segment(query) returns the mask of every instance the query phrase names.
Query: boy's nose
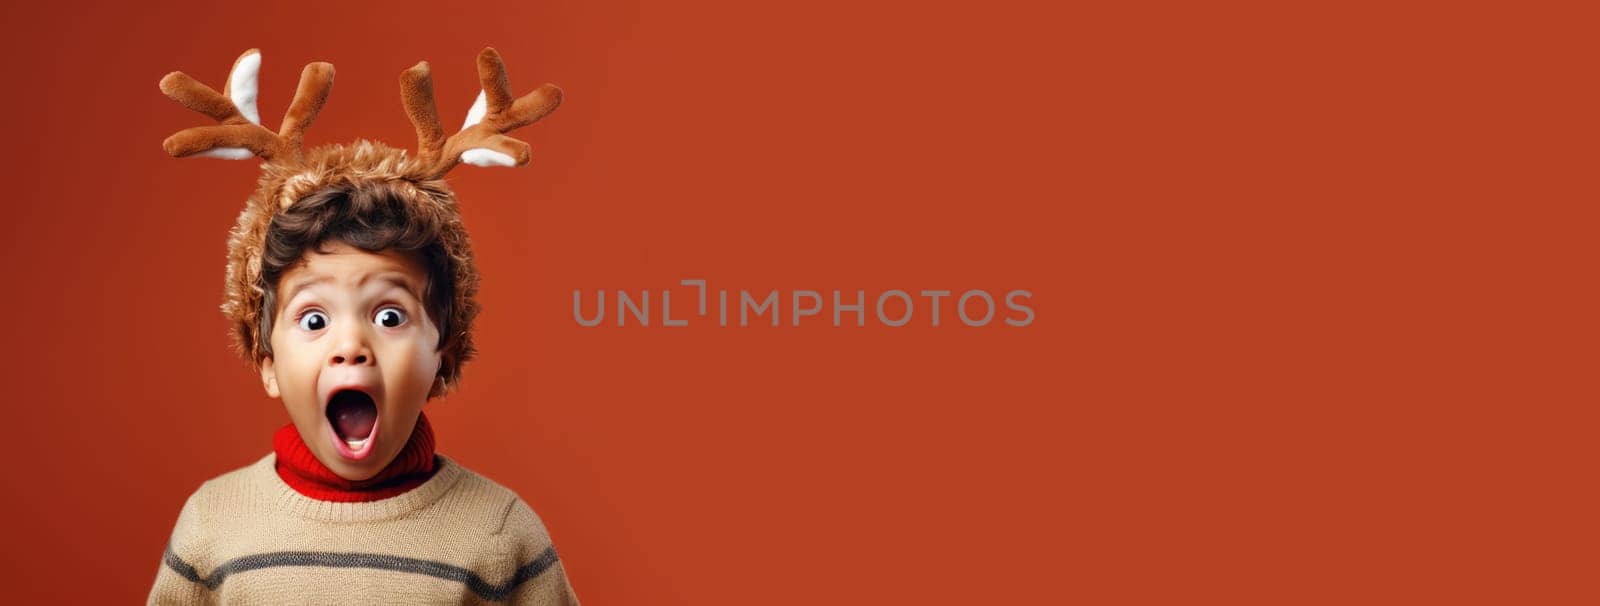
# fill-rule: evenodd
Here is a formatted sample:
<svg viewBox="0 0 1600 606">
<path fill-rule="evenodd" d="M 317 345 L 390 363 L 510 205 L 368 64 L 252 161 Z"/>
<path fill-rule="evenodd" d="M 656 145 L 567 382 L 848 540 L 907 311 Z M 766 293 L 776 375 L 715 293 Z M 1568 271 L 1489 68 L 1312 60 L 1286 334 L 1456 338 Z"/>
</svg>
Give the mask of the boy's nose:
<svg viewBox="0 0 1600 606">
<path fill-rule="evenodd" d="M 373 353 L 363 340 L 358 338 L 348 338 L 333 350 L 329 360 L 330 365 L 364 365 L 371 364 L 373 360 Z"/>
<path fill-rule="evenodd" d="M 334 354 L 329 362 L 334 365 L 341 365 L 345 364 L 362 365 L 369 363 L 372 356 L 368 353 L 364 351 L 359 351 L 355 352 L 343 352 Z"/>
</svg>

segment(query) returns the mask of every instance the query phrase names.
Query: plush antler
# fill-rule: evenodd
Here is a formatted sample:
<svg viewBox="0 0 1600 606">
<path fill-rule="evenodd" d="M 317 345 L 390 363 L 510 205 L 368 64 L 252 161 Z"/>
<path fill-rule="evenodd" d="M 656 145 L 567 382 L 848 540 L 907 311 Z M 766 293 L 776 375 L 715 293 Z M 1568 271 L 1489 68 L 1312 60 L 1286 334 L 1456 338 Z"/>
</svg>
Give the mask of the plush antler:
<svg viewBox="0 0 1600 606">
<path fill-rule="evenodd" d="M 169 137 L 163 143 L 165 150 L 174 157 L 199 156 L 247 160 L 252 154 L 268 161 L 276 158 L 297 161 L 303 156 L 302 143 L 304 133 L 324 104 L 331 89 L 334 73 L 333 65 L 323 62 L 310 63 L 304 68 L 296 94 L 276 134 L 261 126 L 256 103 L 261 56 L 256 48 L 244 52 L 235 62 L 223 92 L 219 93 L 181 72 L 171 72 L 160 81 L 160 88 L 169 97 L 194 111 L 205 114 L 218 121 L 219 125 L 188 128 Z"/>
<path fill-rule="evenodd" d="M 561 103 L 562 93 L 558 87 L 548 83 L 520 98 L 513 100 L 506 70 L 500 55 L 492 48 L 486 48 L 478 55 L 477 64 L 482 89 L 470 111 L 461 131 L 447 138 L 443 137 L 435 104 L 429 64 L 424 61 L 403 72 L 400 77 L 404 105 L 418 135 L 418 157 L 430 170 L 432 178 L 442 176 L 461 162 L 481 166 L 519 166 L 527 164 L 531 157 L 530 146 L 525 142 L 509 137 L 504 134 L 537 121 L 554 110 Z"/>
</svg>

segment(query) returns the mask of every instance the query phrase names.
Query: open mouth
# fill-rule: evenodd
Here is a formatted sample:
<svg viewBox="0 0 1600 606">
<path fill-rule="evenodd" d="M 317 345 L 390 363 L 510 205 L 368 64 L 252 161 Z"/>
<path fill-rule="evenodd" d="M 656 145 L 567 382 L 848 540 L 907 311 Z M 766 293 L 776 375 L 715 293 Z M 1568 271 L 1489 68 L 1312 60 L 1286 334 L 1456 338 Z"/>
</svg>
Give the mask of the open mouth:
<svg viewBox="0 0 1600 606">
<path fill-rule="evenodd" d="M 375 401 L 369 394 L 355 389 L 344 389 L 333 394 L 326 407 L 326 413 L 337 439 L 338 445 L 343 446 L 341 454 L 354 459 L 362 458 L 374 435 L 378 419 L 378 409 Z"/>
</svg>

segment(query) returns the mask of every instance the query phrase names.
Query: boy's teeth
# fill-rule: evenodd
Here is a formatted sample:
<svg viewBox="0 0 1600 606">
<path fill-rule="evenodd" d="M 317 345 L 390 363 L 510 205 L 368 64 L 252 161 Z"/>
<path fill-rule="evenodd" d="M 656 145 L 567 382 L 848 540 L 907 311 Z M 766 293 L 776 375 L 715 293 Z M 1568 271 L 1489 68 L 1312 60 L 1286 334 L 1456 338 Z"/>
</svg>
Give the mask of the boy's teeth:
<svg viewBox="0 0 1600 606">
<path fill-rule="evenodd" d="M 354 439 L 349 439 L 345 440 L 348 447 L 353 451 L 358 450 L 363 447 L 369 438 L 363 438 L 358 440 Z"/>
</svg>

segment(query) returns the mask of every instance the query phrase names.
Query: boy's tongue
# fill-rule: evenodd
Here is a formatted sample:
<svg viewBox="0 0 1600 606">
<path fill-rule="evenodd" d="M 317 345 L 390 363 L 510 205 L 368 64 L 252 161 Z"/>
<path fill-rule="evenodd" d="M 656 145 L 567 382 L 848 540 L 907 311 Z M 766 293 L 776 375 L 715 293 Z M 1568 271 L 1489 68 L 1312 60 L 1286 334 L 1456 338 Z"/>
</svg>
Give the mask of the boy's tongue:
<svg viewBox="0 0 1600 606">
<path fill-rule="evenodd" d="M 359 440 L 367 438 L 371 433 L 376 422 L 377 408 L 371 397 L 364 393 L 352 390 L 344 390 L 335 394 L 329 402 L 327 414 L 335 430 L 343 440 Z"/>
</svg>

